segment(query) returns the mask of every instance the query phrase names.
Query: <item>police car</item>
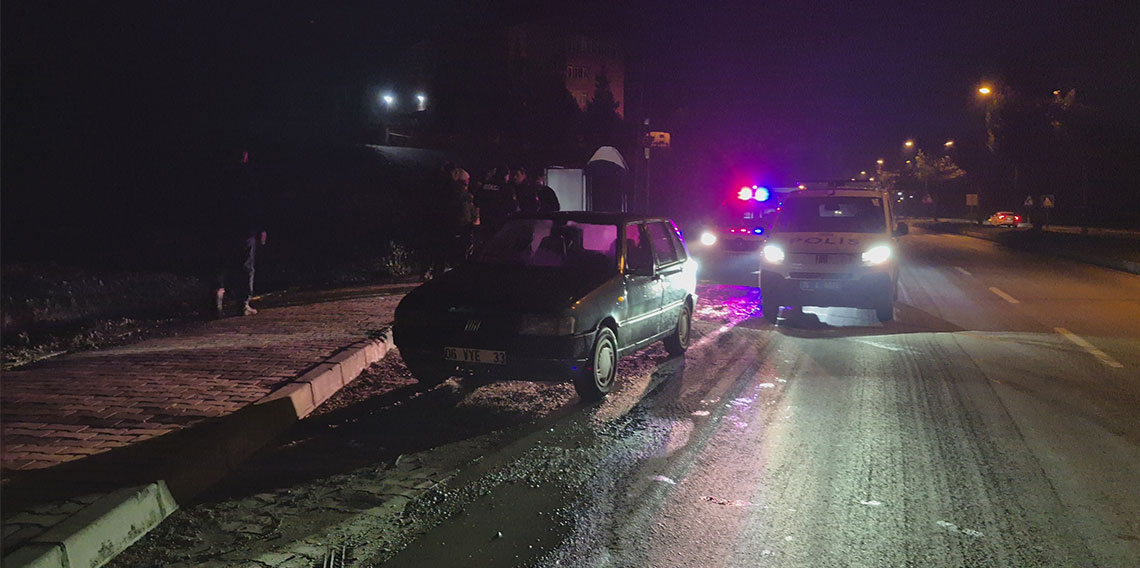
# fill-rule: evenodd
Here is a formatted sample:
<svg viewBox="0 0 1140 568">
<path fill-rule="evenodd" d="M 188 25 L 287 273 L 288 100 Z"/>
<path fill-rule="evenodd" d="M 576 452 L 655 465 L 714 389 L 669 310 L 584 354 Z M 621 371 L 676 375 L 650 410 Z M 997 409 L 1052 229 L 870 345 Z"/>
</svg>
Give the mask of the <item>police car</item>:
<svg viewBox="0 0 1140 568">
<path fill-rule="evenodd" d="M 856 307 L 875 310 L 878 319 L 883 322 L 893 320 L 893 302 L 896 298 L 899 269 L 896 239 L 909 231 L 905 223 L 896 223 L 888 194 L 880 189 L 838 186 L 832 188 L 806 189 L 785 195 L 774 221 L 767 231 L 767 241 L 761 250 L 760 282 L 763 314 L 766 320 L 775 324 L 780 306 Z"/>
<path fill-rule="evenodd" d="M 775 212 L 778 202 L 775 191 L 763 186 L 754 185 L 742 187 L 722 202 L 717 214 L 718 219 L 704 227 L 700 234 L 695 252 L 707 261 L 717 257 L 752 256 L 757 255 L 765 240 L 764 235 L 767 216 Z"/>
</svg>

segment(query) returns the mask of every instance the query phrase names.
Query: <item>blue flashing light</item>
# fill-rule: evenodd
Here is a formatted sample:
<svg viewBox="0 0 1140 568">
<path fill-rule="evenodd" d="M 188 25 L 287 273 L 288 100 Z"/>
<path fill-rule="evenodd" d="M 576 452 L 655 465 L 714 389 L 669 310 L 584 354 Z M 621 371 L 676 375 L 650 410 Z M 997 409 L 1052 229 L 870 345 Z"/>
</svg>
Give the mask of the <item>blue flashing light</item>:
<svg viewBox="0 0 1140 568">
<path fill-rule="evenodd" d="M 763 234 L 764 230 L 762 227 L 757 227 L 752 230 L 752 234 L 759 235 Z"/>
<path fill-rule="evenodd" d="M 753 195 L 753 199 L 757 201 L 767 201 L 770 197 L 770 190 L 766 187 L 761 186 L 755 189 Z"/>
</svg>

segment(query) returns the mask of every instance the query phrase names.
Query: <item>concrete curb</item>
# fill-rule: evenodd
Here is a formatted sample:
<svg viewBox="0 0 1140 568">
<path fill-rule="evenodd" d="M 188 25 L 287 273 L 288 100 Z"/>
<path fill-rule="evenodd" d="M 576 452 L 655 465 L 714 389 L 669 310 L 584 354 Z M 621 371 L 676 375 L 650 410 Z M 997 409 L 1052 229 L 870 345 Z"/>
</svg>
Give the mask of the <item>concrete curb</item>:
<svg viewBox="0 0 1140 568">
<path fill-rule="evenodd" d="M 210 424 L 196 442 L 189 445 L 161 468 L 163 479 L 146 485 L 120 489 L 103 496 L 4 557 L 2 568 L 99 568 L 155 527 L 180 507 L 178 503 L 188 501 L 229 474 L 243 461 L 327 400 L 371 365 L 384 358 L 393 345 L 390 330 L 386 330 L 377 338 L 356 342 L 255 403 Z"/>
</svg>

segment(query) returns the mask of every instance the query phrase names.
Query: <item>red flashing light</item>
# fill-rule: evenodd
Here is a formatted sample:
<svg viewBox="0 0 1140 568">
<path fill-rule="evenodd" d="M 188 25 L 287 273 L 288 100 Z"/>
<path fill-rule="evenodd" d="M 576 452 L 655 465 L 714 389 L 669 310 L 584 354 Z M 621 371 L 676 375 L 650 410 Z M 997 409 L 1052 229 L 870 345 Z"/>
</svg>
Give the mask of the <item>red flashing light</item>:
<svg viewBox="0 0 1140 568">
<path fill-rule="evenodd" d="M 737 195 L 738 199 L 743 200 L 747 200 L 752 199 L 753 195 L 752 188 L 746 187 L 741 187 Z"/>
</svg>

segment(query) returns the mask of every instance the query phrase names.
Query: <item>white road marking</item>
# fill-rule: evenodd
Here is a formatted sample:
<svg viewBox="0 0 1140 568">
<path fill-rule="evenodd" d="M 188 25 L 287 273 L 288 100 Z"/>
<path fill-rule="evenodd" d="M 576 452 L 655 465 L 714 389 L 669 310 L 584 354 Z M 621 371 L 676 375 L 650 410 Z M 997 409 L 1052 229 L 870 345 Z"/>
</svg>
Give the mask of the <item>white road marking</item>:
<svg viewBox="0 0 1140 568">
<path fill-rule="evenodd" d="M 1019 304 L 1020 302 L 1005 292 L 995 287 L 990 287 L 989 289 L 991 292 L 1012 304 Z"/>
<path fill-rule="evenodd" d="M 1056 327 L 1055 331 L 1060 334 L 1073 343 L 1079 346 L 1108 366 L 1114 368 L 1122 368 L 1125 366 L 1114 359 L 1081 337 L 1062 327 Z"/>
<path fill-rule="evenodd" d="M 972 276 L 972 273 L 965 269 L 961 267 L 954 267 L 955 270 L 965 275 L 966 276 Z"/>
</svg>

